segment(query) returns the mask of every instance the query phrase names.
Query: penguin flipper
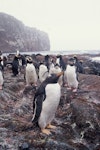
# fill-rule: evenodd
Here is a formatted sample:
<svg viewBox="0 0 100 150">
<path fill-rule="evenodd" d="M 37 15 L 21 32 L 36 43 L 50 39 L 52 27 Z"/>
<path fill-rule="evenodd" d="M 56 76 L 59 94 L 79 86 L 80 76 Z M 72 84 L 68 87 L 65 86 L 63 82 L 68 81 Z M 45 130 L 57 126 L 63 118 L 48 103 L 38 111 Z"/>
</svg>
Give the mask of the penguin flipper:
<svg viewBox="0 0 100 150">
<path fill-rule="evenodd" d="M 38 123 L 38 119 L 40 116 L 42 108 L 42 103 L 44 99 L 44 95 L 39 95 L 39 97 L 38 95 L 34 101 L 33 106 L 34 111 L 33 109 L 34 112 L 32 120 L 32 122 L 36 123 L 37 121 Z"/>
</svg>

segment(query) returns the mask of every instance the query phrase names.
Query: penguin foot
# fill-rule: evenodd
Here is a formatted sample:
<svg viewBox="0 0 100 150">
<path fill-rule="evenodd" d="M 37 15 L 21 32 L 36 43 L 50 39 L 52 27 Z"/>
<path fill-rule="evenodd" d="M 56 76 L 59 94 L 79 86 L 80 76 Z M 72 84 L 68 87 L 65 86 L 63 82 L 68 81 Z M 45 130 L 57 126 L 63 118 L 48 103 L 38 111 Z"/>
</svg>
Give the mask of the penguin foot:
<svg viewBox="0 0 100 150">
<path fill-rule="evenodd" d="M 47 129 L 41 129 L 42 133 L 47 134 L 45 135 L 50 135 L 52 133 Z"/>
<path fill-rule="evenodd" d="M 50 124 L 46 127 L 52 129 L 56 129 L 56 126 L 54 126 Z"/>
</svg>

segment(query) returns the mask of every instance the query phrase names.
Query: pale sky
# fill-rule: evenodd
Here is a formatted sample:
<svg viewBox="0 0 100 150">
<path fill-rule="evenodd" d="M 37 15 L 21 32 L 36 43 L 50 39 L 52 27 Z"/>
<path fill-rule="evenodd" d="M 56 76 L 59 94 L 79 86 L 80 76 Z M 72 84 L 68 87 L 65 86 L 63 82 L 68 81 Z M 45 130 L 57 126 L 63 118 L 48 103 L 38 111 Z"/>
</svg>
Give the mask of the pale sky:
<svg viewBox="0 0 100 150">
<path fill-rule="evenodd" d="M 34 27 L 40 30 L 42 30 L 48 33 L 50 39 L 51 49 L 52 50 L 100 50 L 100 0 L 0 0 L 0 12 L 3 12 L 13 16 L 17 19 L 21 21 L 26 25 L 32 27 Z"/>
</svg>

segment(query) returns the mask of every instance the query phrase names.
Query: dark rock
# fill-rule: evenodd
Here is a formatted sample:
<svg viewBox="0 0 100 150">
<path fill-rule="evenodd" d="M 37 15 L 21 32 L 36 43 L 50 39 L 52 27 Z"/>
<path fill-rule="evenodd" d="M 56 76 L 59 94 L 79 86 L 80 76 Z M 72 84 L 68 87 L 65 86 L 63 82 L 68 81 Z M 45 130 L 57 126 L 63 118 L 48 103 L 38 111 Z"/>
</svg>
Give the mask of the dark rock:
<svg viewBox="0 0 100 150">
<path fill-rule="evenodd" d="M 29 144 L 25 142 L 26 143 L 22 143 L 20 146 L 19 144 L 19 150 L 29 150 Z"/>
<path fill-rule="evenodd" d="M 45 149 L 46 149 L 50 150 L 51 148 L 55 150 L 73 150 L 75 149 L 70 147 L 72 146 L 70 146 L 66 143 L 64 143 L 60 141 L 53 140 L 49 140 L 46 142 Z M 48 147 L 49 147 L 49 148 L 48 149 Z"/>
<path fill-rule="evenodd" d="M 39 150 L 45 150 L 43 149 L 52 150 L 50 149 L 61 150 L 63 149 L 68 150 L 99 150 L 100 148 L 100 91 L 100 77 L 96 75 L 83 74 L 79 74 L 79 88 L 76 94 L 71 91 L 67 90 L 66 86 L 61 88 L 61 100 L 56 113 L 54 119 L 52 123 L 57 127 L 55 130 L 51 129 L 51 135 L 48 136 L 40 132 L 40 128 L 36 124 L 32 124 L 31 120 L 32 118 L 33 112 L 32 108 L 34 95 L 35 91 L 35 88 L 31 86 L 26 86 L 25 80 L 23 78 L 23 73 L 19 75 L 14 78 L 11 77 L 11 72 L 9 68 L 4 70 L 4 77 L 5 81 L 3 90 L 0 91 L 0 146 L 1 150 L 4 149 L 11 149 L 16 150 L 20 149 Z M 20 96 L 21 91 L 24 93 Z M 42 55 L 40 59 L 43 59 Z M 40 84 L 38 81 L 38 86 Z"/>
</svg>

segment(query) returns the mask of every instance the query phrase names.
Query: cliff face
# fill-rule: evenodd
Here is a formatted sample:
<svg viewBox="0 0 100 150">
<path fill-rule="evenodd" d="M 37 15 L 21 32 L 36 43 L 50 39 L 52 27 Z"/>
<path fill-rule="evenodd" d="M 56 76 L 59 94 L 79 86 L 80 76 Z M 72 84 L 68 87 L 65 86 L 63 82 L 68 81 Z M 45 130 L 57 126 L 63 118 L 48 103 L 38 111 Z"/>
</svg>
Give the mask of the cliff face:
<svg viewBox="0 0 100 150">
<path fill-rule="evenodd" d="M 25 51 L 49 51 L 50 49 L 50 43 L 49 39 L 48 34 L 42 31 L 35 29 L 37 28 L 32 28 L 25 26 L 22 22 L 11 16 L 3 13 L 0 13 L 0 50 L 3 52 L 16 52 L 16 50 Z"/>
</svg>

